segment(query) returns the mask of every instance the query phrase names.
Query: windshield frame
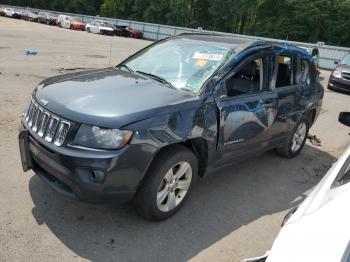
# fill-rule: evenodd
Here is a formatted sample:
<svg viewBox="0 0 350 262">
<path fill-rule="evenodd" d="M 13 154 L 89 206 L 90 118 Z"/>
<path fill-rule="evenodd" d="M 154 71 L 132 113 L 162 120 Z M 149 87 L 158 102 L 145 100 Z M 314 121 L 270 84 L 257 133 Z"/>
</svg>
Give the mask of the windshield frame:
<svg viewBox="0 0 350 262">
<path fill-rule="evenodd" d="M 176 88 L 173 90 L 176 90 L 186 92 L 194 96 L 199 96 L 206 92 L 206 87 L 211 80 L 217 75 L 218 71 L 219 71 L 229 63 L 236 54 L 234 49 L 230 48 L 227 48 L 228 52 L 230 52 L 230 53 L 226 60 L 222 64 L 217 67 L 215 71 L 213 71 L 211 75 L 203 82 L 200 88 L 196 92 L 192 90 L 186 89 Z M 118 64 L 113 67 L 115 68 L 119 68 L 117 67 L 123 66 L 129 61 L 133 59 L 134 57 L 139 55 L 141 53 L 161 43 L 163 43 L 167 41 L 172 41 L 172 39 L 179 39 L 179 37 L 177 36 L 171 36 L 173 37 L 168 37 L 155 42 L 145 47 L 128 57 L 124 60 Z M 133 72 L 137 74 L 139 73 L 135 72 Z M 145 75 L 139 74 L 143 76 Z"/>
</svg>

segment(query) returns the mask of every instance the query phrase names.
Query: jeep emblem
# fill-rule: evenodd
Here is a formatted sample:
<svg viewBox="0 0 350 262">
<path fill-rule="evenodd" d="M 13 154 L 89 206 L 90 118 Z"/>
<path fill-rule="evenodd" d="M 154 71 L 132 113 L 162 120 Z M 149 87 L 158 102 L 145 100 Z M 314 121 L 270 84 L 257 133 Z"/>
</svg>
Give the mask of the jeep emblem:
<svg viewBox="0 0 350 262">
<path fill-rule="evenodd" d="M 40 102 L 44 105 L 42 106 L 46 106 L 48 103 L 48 101 L 46 99 L 42 98 L 41 100 L 40 98 Z"/>
</svg>

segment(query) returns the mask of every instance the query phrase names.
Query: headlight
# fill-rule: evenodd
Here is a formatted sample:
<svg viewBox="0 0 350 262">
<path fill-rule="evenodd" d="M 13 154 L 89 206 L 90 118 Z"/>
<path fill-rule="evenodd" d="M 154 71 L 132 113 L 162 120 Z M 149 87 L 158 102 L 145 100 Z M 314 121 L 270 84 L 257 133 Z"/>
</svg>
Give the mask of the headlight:
<svg viewBox="0 0 350 262">
<path fill-rule="evenodd" d="M 129 141 L 133 133 L 132 131 L 128 131 L 115 129 L 107 129 L 94 126 L 84 125 L 83 123 L 80 127 L 73 141 L 73 144 L 76 145 L 82 146 L 99 149 L 117 149 L 121 148 L 126 145 Z"/>
<path fill-rule="evenodd" d="M 333 72 L 333 76 L 337 78 L 341 78 L 342 74 L 340 70 L 336 70 Z"/>
</svg>

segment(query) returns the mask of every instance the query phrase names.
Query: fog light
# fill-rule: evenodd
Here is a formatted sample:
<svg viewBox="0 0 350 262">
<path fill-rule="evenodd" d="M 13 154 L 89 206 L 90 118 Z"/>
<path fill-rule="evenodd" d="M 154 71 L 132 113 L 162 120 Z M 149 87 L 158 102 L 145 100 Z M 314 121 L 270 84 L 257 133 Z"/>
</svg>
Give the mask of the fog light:
<svg viewBox="0 0 350 262">
<path fill-rule="evenodd" d="M 91 180 L 95 183 L 102 183 L 104 181 L 105 177 L 105 172 L 101 170 L 92 170 L 90 176 Z"/>
</svg>

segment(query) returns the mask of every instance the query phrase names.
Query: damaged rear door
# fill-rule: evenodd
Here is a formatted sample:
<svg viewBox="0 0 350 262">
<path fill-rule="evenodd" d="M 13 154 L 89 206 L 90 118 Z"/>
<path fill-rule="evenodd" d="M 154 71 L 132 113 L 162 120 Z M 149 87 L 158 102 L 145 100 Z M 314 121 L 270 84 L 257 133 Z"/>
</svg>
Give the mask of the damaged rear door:
<svg viewBox="0 0 350 262">
<path fill-rule="evenodd" d="M 218 142 L 218 148 L 221 158 L 220 162 L 228 159 L 237 158 L 247 154 L 263 150 L 270 146 L 269 140 L 271 140 L 276 119 L 278 103 L 278 96 L 271 88 L 271 76 L 273 59 L 270 53 L 253 55 L 242 62 L 224 79 L 221 82 L 216 93 L 216 101 L 220 120 Z"/>
</svg>

